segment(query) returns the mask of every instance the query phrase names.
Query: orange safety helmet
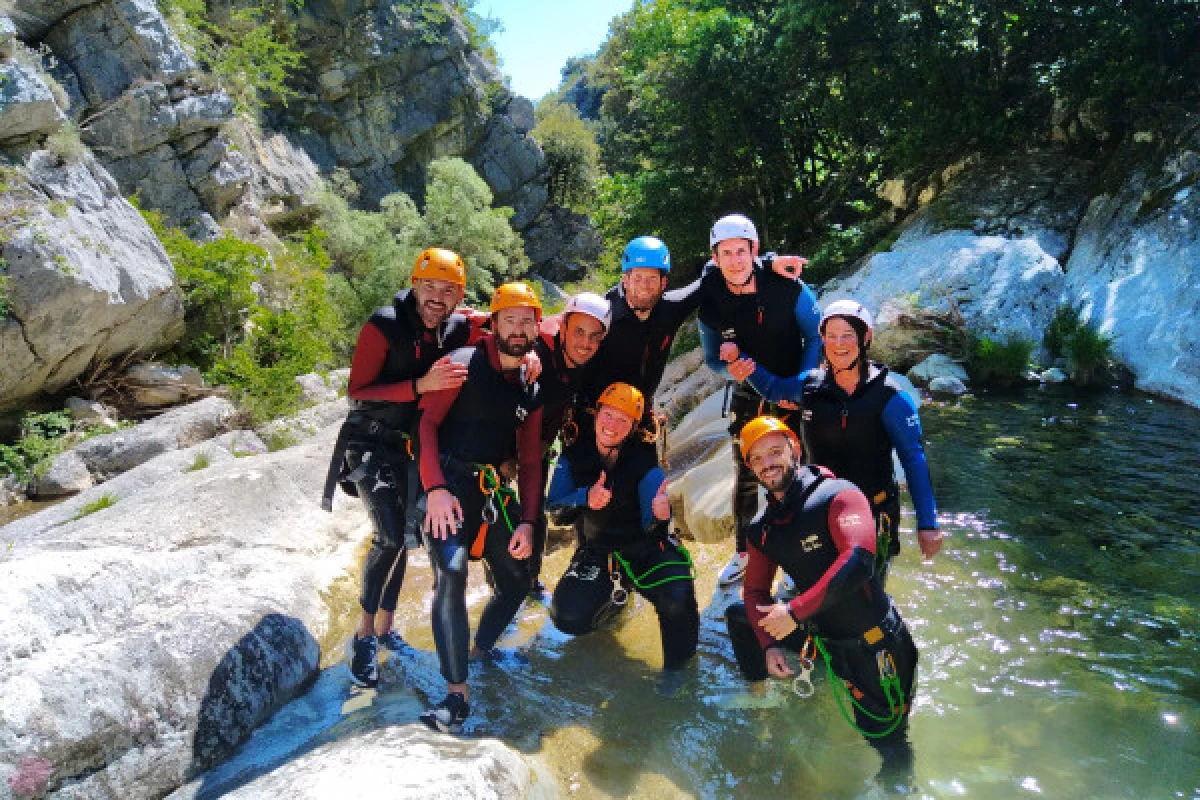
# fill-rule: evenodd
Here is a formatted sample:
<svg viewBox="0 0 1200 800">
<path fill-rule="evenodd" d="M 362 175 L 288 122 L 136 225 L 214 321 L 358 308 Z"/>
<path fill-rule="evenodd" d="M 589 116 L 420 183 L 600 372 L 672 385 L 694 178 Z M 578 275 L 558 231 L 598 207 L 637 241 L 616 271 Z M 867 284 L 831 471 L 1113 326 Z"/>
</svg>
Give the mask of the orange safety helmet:
<svg viewBox="0 0 1200 800">
<path fill-rule="evenodd" d="M 520 307 L 533 308 L 539 321 L 542 315 L 542 310 L 540 301 L 530 286 L 522 282 L 511 282 L 499 286 L 495 291 L 491 300 L 490 311 L 494 314 L 505 309 Z"/>
<path fill-rule="evenodd" d="M 801 448 L 800 442 L 794 431 L 776 417 L 764 415 L 753 419 L 744 426 L 739 435 L 739 448 L 744 461 L 750 450 L 763 436 L 776 432 L 784 433 L 788 435 L 797 449 Z"/>
<path fill-rule="evenodd" d="M 634 421 L 635 425 L 641 420 L 645 406 L 644 395 L 637 388 L 625 383 L 617 382 L 608 386 L 600 396 L 597 405 L 607 405 L 630 416 Z"/>
<path fill-rule="evenodd" d="M 465 265 L 461 257 L 453 251 L 441 248 L 427 248 L 418 256 L 413 269 L 411 277 L 413 281 L 420 279 L 437 280 L 442 280 L 466 288 L 466 270 Z"/>
</svg>

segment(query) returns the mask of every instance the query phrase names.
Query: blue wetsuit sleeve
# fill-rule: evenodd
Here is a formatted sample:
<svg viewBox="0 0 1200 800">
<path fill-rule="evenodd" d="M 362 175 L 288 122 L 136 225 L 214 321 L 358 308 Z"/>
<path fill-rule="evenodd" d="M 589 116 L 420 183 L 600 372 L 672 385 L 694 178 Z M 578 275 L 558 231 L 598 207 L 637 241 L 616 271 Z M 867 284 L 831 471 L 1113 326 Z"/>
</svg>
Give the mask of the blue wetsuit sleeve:
<svg viewBox="0 0 1200 800">
<path fill-rule="evenodd" d="M 897 391 L 894 397 L 886 404 L 882 413 L 883 424 L 901 462 L 913 500 L 919 529 L 929 529 L 938 527 L 934 497 L 922 440 L 922 434 L 918 411 L 912 399 L 904 391 Z"/>
<path fill-rule="evenodd" d="M 821 317 L 816 295 L 807 284 L 802 284 L 802 288 L 797 300 L 795 311 L 795 317 L 804 337 L 804 344 L 800 370 L 801 375 L 819 366 L 821 350 L 820 321 Z"/>
<path fill-rule="evenodd" d="M 548 490 L 546 501 L 546 508 L 552 510 L 586 506 L 589 487 L 577 487 L 571 474 L 568 461 L 566 455 L 560 455 Z"/>
<path fill-rule="evenodd" d="M 719 376 L 727 379 L 730 377 L 725 364 L 720 358 L 719 353 L 722 342 L 721 335 L 699 319 L 697 323 L 704 354 L 705 364 Z"/>
<path fill-rule="evenodd" d="M 654 467 L 639 481 L 638 488 L 639 502 L 641 513 L 641 518 L 643 530 L 649 530 L 657 521 L 654 515 L 652 506 L 654 498 L 666 477 L 660 467 Z"/>
<path fill-rule="evenodd" d="M 802 399 L 805 372 L 795 377 L 783 378 L 777 376 L 758 365 L 747 380 L 751 387 L 762 397 L 772 403 L 777 403 L 783 400 L 800 403 Z"/>
</svg>

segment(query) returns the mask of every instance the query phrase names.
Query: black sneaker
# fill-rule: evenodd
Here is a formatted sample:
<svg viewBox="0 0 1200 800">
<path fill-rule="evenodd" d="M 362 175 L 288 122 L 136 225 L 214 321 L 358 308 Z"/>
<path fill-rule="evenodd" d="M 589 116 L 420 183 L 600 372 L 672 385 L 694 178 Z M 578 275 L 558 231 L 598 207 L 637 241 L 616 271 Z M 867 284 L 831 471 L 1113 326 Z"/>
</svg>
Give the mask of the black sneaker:
<svg viewBox="0 0 1200 800">
<path fill-rule="evenodd" d="M 394 630 L 377 637 L 379 646 L 391 652 L 399 652 L 409 647 L 403 638 Z"/>
<path fill-rule="evenodd" d="M 355 683 L 361 686 L 369 688 L 375 687 L 378 682 L 378 666 L 377 661 L 378 639 L 374 635 L 360 638 L 355 634 L 348 646 L 348 653 L 350 657 L 350 672 Z"/>
<path fill-rule="evenodd" d="M 420 720 L 433 730 L 445 733 L 456 734 L 461 734 L 463 730 L 463 725 L 469 714 L 469 706 L 462 693 L 455 692 L 448 694 L 441 703 L 420 715 Z"/>
</svg>

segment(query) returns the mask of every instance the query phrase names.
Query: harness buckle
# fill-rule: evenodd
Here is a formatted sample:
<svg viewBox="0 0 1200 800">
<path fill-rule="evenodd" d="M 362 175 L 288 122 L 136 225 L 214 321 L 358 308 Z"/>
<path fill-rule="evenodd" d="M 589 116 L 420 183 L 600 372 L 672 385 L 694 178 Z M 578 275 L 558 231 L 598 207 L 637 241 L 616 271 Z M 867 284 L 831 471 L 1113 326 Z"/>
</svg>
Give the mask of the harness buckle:
<svg viewBox="0 0 1200 800">
<path fill-rule="evenodd" d="M 623 607 L 628 602 L 629 596 L 629 592 L 624 587 L 621 581 L 621 576 L 619 568 L 614 562 L 613 554 L 610 554 L 608 566 L 610 579 L 612 580 L 613 586 L 610 599 L 614 606 Z"/>
</svg>

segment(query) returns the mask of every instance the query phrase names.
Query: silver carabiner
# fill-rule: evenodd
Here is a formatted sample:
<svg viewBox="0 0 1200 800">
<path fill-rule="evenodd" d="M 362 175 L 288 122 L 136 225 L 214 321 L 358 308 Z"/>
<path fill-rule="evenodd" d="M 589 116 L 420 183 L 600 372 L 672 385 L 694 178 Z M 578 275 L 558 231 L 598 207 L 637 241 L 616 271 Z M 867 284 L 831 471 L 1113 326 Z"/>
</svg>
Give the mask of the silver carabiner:
<svg viewBox="0 0 1200 800">
<path fill-rule="evenodd" d="M 793 690 L 796 695 L 802 698 L 810 698 L 815 692 L 815 688 L 811 676 L 815 666 L 814 661 L 806 657 L 801 657 L 800 662 L 800 671 L 794 679 L 792 685 Z"/>
<path fill-rule="evenodd" d="M 621 585 L 619 581 L 615 580 L 611 596 L 611 601 L 615 606 L 622 607 L 628 602 L 629 594 L 627 590 Z"/>
<path fill-rule="evenodd" d="M 499 511 L 495 502 L 495 493 L 489 493 L 482 511 L 482 518 L 485 523 L 489 525 L 495 524 L 499 518 Z"/>
</svg>

